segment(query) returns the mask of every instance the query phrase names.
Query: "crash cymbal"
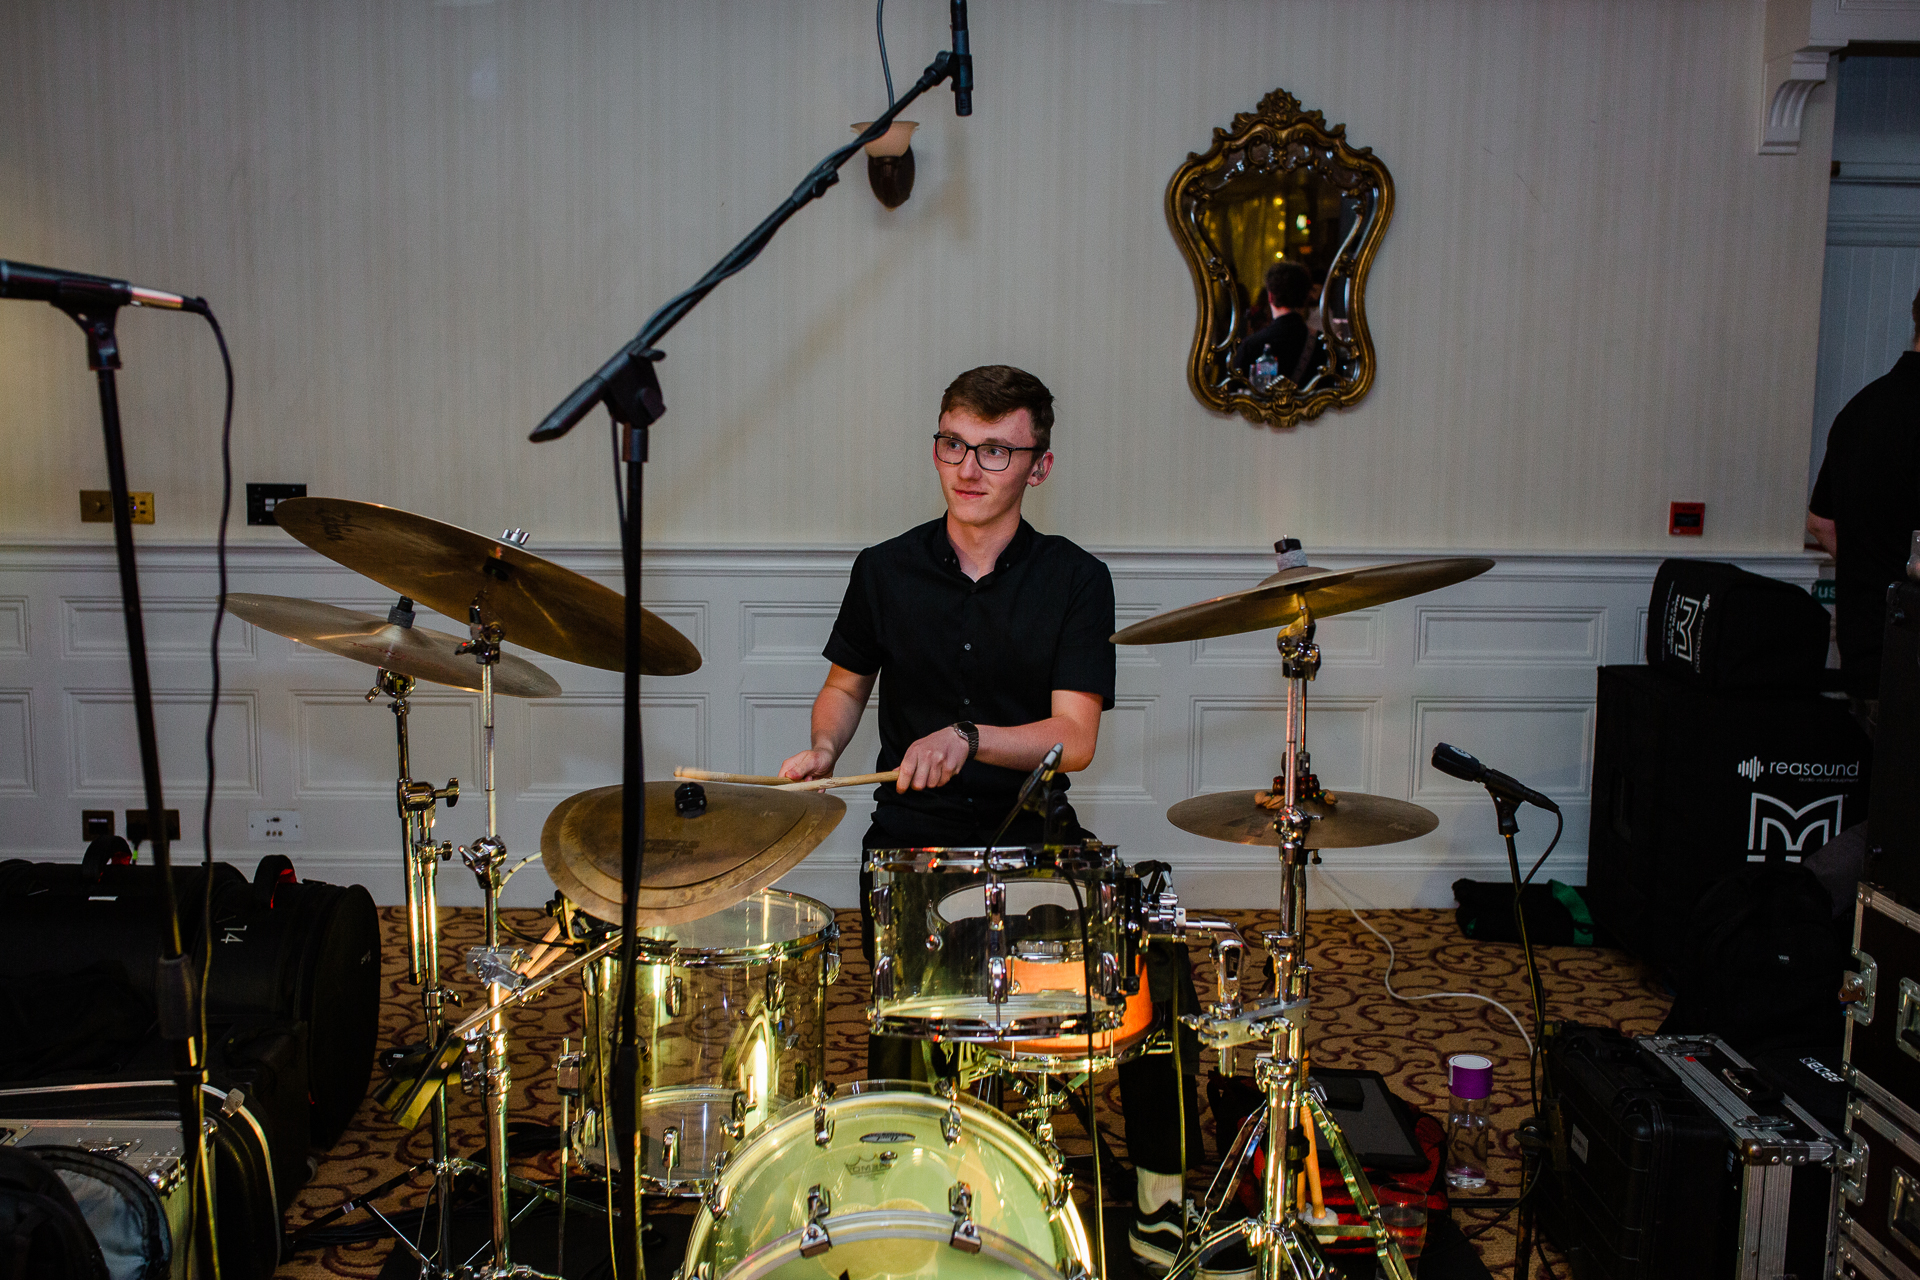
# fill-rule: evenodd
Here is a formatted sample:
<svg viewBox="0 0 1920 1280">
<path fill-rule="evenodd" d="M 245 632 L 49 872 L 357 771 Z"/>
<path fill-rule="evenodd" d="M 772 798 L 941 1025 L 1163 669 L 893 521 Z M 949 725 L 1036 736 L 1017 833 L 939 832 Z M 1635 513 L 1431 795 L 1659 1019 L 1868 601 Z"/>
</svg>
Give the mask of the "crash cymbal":
<svg viewBox="0 0 1920 1280">
<path fill-rule="evenodd" d="M 322 650 L 419 679 L 477 692 L 481 687 L 481 668 L 471 655 L 456 652 L 464 640 L 417 626 L 403 627 L 378 616 L 311 601 L 278 596 L 238 593 L 227 596 L 227 611 L 253 625 Z M 535 665 L 517 656 L 503 654 L 494 671 L 493 690 L 502 695 L 529 698 L 550 697 L 562 692 L 559 683 Z"/>
<path fill-rule="evenodd" d="M 827 837 L 845 815 L 845 802 L 822 792 L 784 792 L 761 786 L 703 783 L 707 811 L 687 818 L 677 814 L 673 793 L 684 782 L 665 780 L 645 783 L 646 838 L 637 912 L 642 925 L 679 923 L 713 913 L 773 883 Z M 554 884 L 588 914 L 615 924 L 621 920 L 622 786 L 610 786 L 579 793 L 559 803 L 546 820 L 541 835 L 541 858 Z"/>
<path fill-rule="evenodd" d="M 620 593 L 511 544 L 394 508 L 351 500 L 307 497 L 284 500 L 275 507 L 275 520 L 293 536 L 324 555 L 451 618 L 464 619 L 477 598 L 488 621 L 502 625 L 505 641 L 562 659 L 608 670 L 624 670 L 624 601 Z M 666 621 L 643 609 L 642 674 L 681 675 L 699 669 L 699 651 Z"/>
<path fill-rule="evenodd" d="M 1257 630 L 1278 630 L 1300 619 L 1304 608 L 1317 618 L 1375 606 L 1440 588 L 1477 576 L 1494 566 L 1493 559 L 1454 557 L 1385 564 L 1350 570 L 1328 570 L 1309 566 L 1277 572 L 1252 588 L 1171 610 L 1132 625 L 1110 637 L 1115 644 L 1142 645 L 1217 637 Z"/>
<path fill-rule="evenodd" d="M 1439 820 L 1431 811 L 1410 802 L 1362 793 L 1336 792 L 1337 804 L 1303 800 L 1299 808 L 1315 817 L 1309 826 L 1305 847 L 1320 850 L 1384 845 L 1416 838 L 1434 830 Z M 1167 811 L 1167 819 L 1182 830 L 1211 839 L 1243 844 L 1277 846 L 1280 840 L 1273 824 L 1279 814 L 1256 803 L 1254 790 L 1241 790 L 1202 795 L 1177 803 Z"/>
</svg>

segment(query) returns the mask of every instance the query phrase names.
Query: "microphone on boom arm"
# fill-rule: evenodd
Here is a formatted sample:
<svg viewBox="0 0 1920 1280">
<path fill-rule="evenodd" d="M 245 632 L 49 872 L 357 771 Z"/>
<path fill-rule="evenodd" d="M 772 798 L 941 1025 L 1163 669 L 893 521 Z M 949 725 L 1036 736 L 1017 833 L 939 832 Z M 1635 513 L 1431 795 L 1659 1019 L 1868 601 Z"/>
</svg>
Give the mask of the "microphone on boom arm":
<svg viewBox="0 0 1920 1280">
<path fill-rule="evenodd" d="M 953 59 L 952 87 L 955 97 L 956 115 L 964 117 L 972 114 L 973 65 L 970 48 L 966 0 L 951 0 L 952 49 Z"/>
<path fill-rule="evenodd" d="M 123 280 L 38 266 L 20 262 L 0 260 L 0 298 L 45 301 L 56 305 L 77 300 L 102 302 L 115 306 L 131 305 L 191 311 L 204 314 L 206 307 L 204 300 L 135 285 Z"/>
<path fill-rule="evenodd" d="M 1512 801 L 1528 803 L 1558 814 L 1560 809 L 1551 798 L 1504 773 L 1486 766 L 1475 757 L 1446 743 L 1438 743 L 1433 750 L 1430 762 L 1434 768 L 1453 777 L 1483 785 L 1497 797 L 1504 797 Z"/>
</svg>

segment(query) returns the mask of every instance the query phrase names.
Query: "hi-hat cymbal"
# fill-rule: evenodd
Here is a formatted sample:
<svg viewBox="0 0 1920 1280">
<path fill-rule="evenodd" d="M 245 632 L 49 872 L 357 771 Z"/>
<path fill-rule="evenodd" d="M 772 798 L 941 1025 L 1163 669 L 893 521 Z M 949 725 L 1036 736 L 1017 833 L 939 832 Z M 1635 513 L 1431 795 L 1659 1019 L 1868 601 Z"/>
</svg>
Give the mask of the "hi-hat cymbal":
<svg viewBox="0 0 1920 1280">
<path fill-rule="evenodd" d="M 1280 629 L 1300 619 L 1304 609 L 1315 619 L 1374 606 L 1444 587 L 1476 576 L 1493 567 L 1495 561 L 1487 558 L 1451 557 L 1379 565 L 1349 570 L 1329 570 L 1307 566 L 1275 573 L 1253 588 L 1170 610 L 1132 625 L 1110 637 L 1115 644 L 1142 645 L 1217 637 L 1257 630 Z"/>
<path fill-rule="evenodd" d="M 237 593 L 227 596 L 227 611 L 247 622 L 300 643 L 415 678 L 474 691 L 481 689 L 481 669 L 472 656 L 456 652 L 464 640 L 421 627 L 402 627 L 377 616 L 317 602 L 278 596 Z M 557 680 L 521 657 L 503 654 L 494 671 L 493 691 L 508 696 L 534 698 L 555 696 L 562 691 Z"/>
<path fill-rule="evenodd" d="M 608 670 L 624 670 L 624 600 L 620 593 L 514 545 L 398 509 L 354 500 L 305 497 L 282 501 L 275 507 L 275 520 L 293 536 L 324 555 L 451 618 L 464 619 L 477 599 L 487 621 L 501 624 L 506 641 L 562 659 Z M 702 660 L 696 648 L 670 624 L 644 609 L 640 670 L 647 675 L 681 675 L 698 669 Z"/>
<path fill-rule="evenodd" d="M 1305 844 L 1308 849 L 1328 849 L 1384 845 L 1416 838 L 1436 829 L 1439 820 L 1429 809 L 1406 801 L 1360 793 L 1340 791 L 1335 806 L 1303 799 L 1298 807 L 1315 818 L 1309 825 Z M 1211 839 L 1242 844 L 1276 846 L 1280 843 L 1274 824 L 1279 813 L 1258 804 L 1251 789 L 1208 794 L 1181 801 L 1167 811 L 1167 819 L 1182 830 Z"/>
<path fill-rule="evenodd" d="M 674 924 L 713 913 L 773 883 L 827 837 L 846 813 L 844 801 L 822 792 L 784 792 L 761 786 L 703 783 L 707 808 L 700 816 L 680 817 L 673 799 L 678 780 L 646 782 L 645 808 L 646 836 L 637 911 L 640 924 Z M 541 833 L 541 859 L 556 886 L 579 907 L 599 919 L 618 924 L 622 913 L 621 841 L 623 788 L 616 785 L 582 792 L 562 801 L 547 818 Z"/>
</svg>

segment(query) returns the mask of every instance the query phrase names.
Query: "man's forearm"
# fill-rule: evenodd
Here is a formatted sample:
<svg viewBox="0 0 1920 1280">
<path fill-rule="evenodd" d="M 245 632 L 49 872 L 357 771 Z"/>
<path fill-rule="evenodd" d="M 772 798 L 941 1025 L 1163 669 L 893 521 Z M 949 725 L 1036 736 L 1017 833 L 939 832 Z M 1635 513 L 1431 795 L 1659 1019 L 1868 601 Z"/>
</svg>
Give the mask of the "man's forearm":
<svg viewBox="0 0 1920 1280">
<path fill-rule="evenodd" d="M 865 699 L 856 700 L 846 691 L 829 684 L 818 695 L 813 706 L 811 724 L 811 747 L 815 750 L 830 752 L 837 761 L 856 731 L 865 708 Z"/>
<path fill-rule="evenodd" d="M 1090 765 L 1094 752 L 1094 739 L 1081 725 L 1066 716 L 1052 716 L 1046 719 L 1015 726 L 979 726 L 980 746 L 975 758 L 986 763 L 1013 769 L 1030 770 L 1036 767 L 1056 742 L 1063 745 L 1061 768 L 1068 772 L 1076 772 Z"/>
</svg>

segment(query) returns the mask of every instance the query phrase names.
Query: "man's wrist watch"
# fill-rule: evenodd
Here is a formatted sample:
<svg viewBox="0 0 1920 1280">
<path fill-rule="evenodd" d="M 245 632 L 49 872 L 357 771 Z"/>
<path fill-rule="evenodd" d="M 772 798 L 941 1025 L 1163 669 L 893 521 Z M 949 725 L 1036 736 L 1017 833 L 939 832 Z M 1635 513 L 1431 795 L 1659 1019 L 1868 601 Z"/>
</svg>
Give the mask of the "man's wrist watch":
<svg viewBox="0 0 1920 1280">
<path fill-rule="evenodd" d="M 979 732 L 977 727 L 973 722 L 967 721 L 956 722 L 950 726 L 954 731 L 966 740 L 968 749 L 967 758 L 969 762 L 973 760 L 977 754 L 979 747 Z"/>
</svg>

